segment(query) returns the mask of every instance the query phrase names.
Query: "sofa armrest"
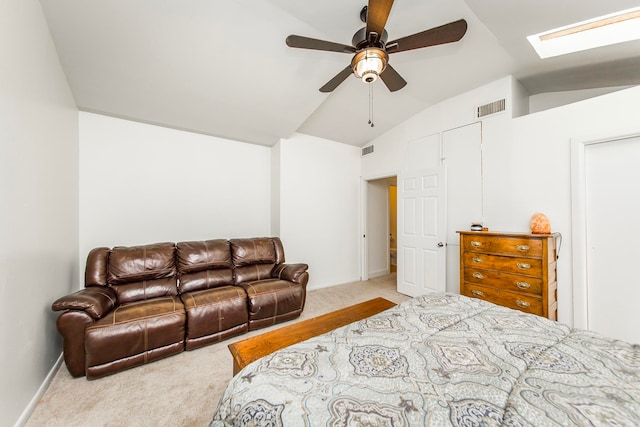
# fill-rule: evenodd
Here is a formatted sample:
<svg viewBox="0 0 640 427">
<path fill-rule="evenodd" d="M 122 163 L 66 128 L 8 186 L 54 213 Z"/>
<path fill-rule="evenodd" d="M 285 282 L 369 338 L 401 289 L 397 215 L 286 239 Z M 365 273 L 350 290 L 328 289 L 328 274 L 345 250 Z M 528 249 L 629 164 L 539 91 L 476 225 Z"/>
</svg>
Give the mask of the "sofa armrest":
<svg viewBox="0 0 640 427">
<path fill-rule="evenodd" d="M 280 264 L 275 267 L 272 273 L 272 277 L 297 283 L 301 283 L 301 278 L 308 268 L 307 264 L 300 263 L 298 264 Z"/>
<path fill-rule="evenodd" d="M 60 298 L 52 304 L 53 311 L 74 310 L 79 310 L 85 312 L 94 319 L 100 319 L 114 308 L 116 303 L 116 295 L 114 290 L 108 287 L 97 286 L 93 286 L 81 290 L 69 295 Z"/>
</svg>

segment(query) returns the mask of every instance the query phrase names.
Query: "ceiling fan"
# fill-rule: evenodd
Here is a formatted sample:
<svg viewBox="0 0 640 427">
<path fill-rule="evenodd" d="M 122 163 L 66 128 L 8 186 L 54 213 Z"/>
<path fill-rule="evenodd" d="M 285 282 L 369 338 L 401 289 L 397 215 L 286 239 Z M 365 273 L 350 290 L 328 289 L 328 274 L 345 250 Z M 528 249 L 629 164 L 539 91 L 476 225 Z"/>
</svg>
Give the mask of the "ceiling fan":
<svg viewBox="0 0 640 427">
<path fill-rule="evenodd" d="M 295 35 L 289 35 L 286 39 L 286 44 L 290 47 L 354 54 L 350 64 L 318 90 L 322 92 L 331 92 L 346 79 L 349 75 L 354 74 L 366 83 L 373 83 L 379 76 L 390 91 L 394 92 L 404 87 L 407 83 L 389 63 L 389 54 L 459 41 L 467 31 L 467 22 L 462 19 L 418 33 L 387 42 L 388 34 L 384 28 L 394 0 L 369 0 L 368 5 L 363 8 L 360 14 L 360 19 L 367 25 L 355 33 L 352 39 L 352 45 L 348 45 Z"/>
</svg>

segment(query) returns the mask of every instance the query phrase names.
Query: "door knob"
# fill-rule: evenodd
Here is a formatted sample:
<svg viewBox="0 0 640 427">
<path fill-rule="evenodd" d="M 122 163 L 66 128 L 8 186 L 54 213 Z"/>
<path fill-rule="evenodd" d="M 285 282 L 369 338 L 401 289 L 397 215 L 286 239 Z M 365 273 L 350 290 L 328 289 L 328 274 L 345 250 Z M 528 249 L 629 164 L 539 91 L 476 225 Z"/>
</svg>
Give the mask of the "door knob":
<svg viewBox="0 0 640 427">
<path fill-rule="evenodd" d="M 445 246 L 443 242 L 438 242 L 437 245 L 438 247 L 442 247 Z"/>
</svg>

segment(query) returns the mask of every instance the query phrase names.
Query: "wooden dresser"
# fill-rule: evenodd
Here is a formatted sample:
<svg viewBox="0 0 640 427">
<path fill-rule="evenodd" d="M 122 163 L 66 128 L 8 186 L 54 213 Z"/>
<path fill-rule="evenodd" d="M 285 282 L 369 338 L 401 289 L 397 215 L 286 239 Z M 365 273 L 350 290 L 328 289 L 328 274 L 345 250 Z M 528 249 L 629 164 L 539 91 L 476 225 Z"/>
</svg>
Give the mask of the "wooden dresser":
<svg viewBox="0 0 640 427">
<path fill-rule="evenodd" d="M 535 234 L 459 231 L 460 237 L 460 293 L 466 296 L 478 298 L 511 308 L 557 320 L 556 234 Z"/>
</svg>

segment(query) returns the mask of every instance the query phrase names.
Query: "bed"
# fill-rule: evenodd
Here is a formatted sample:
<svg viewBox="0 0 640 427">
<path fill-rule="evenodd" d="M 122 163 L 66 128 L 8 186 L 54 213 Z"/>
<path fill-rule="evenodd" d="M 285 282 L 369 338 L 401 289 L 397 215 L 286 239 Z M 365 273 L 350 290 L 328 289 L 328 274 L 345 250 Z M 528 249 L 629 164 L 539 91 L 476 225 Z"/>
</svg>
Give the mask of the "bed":
<svg viewBox="0 0 640 427">
<path fill-rule="evenodd" d="M 640 425 L 640 346 L 604 337 L 595 333 L 574 329 L 550 320 L 459 295 L 438 294 L 417 297 L 379 314 L 276 352 L 249 365 L 233 378 L 220 401 L 210 425 L 285 426 L 499 426 L 636 426 Z"/>
</svg>

